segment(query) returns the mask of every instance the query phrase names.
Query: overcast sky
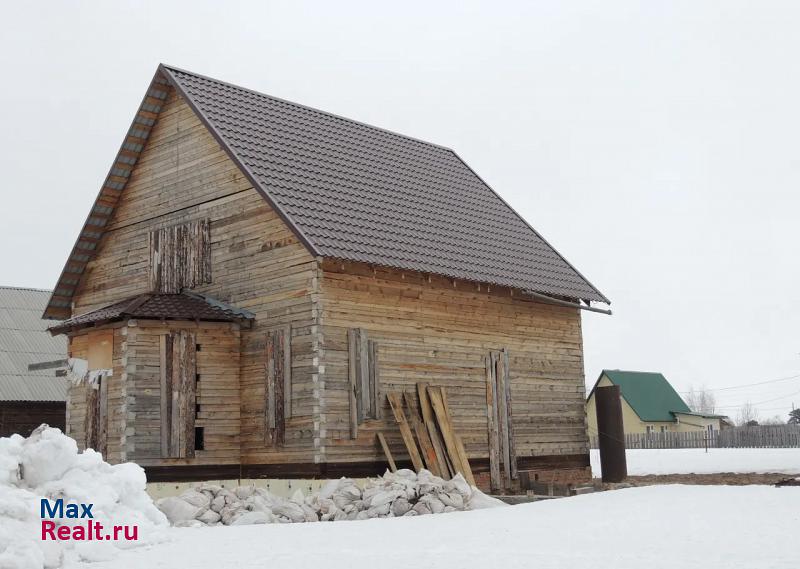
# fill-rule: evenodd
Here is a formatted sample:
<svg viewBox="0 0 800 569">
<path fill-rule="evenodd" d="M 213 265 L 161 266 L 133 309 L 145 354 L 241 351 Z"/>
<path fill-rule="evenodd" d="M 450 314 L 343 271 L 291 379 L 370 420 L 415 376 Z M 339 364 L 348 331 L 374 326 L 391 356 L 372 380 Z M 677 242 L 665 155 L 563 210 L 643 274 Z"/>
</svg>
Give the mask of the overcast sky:
<svg viewBox="0 0 800 569">
<path fill-rule="evenodd" d="M 52 288 L 159 61 L 452 147 L 612 301 L 613 316 L 584 315 L 587 384 L 604 368 L 661 371 L 681 391 L 701 385 L 714 389 L 721 411 L 733 415 L 744 401 L 756 403 L 763 419 L 800 405 L 800 301 L 793 296 L 800 283 L 800 153 L 799 5 L 794 2 L 623 2 L 297 2 L 2 2 L 0 65 L 2 71 L 0 149 L 0 284 Z M 723 388 L 798 375 L 793 379 L 740 389 Z"/>
</svg>

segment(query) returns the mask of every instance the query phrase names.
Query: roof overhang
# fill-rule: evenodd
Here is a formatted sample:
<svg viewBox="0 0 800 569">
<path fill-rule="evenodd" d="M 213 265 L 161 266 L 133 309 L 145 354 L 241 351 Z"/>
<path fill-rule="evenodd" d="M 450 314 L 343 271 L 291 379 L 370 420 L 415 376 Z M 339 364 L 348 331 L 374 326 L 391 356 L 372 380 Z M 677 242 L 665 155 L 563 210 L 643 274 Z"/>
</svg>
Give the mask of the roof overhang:
<svg viewBox="0 0 800 569">
<path fill-rule="evenodd" d="M 143 320 L 173 321 L 224 322 L 248 325 L 256 318 L 252 312 L 227 304 L 207 296 L 187 291 L 177 294 L 141 294 L 66 320 L 48 329 L 52 335 L 73 333 L 88 328 L 95 328 L 132 319 Z"/>
</svg>

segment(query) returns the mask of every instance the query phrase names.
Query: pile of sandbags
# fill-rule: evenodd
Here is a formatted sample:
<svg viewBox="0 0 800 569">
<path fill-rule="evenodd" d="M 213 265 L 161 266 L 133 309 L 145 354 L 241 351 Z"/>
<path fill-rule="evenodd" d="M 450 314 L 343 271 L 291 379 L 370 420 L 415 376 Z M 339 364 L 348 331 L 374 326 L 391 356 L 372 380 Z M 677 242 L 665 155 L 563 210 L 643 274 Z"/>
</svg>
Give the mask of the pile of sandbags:
<svg viewBox="0 0 800 569">
<path fill-rule="evenodd" d="M 412 516 L 468 510 L 506 505 L 500 501 L 486 495 L 476 488 L 470 486 L 460 474 L 447 482 L 424 469 L 418 474 L 410 470 L 400 470 L 394 473 L 388 472 L 378 479 L 369 479 L 362 489 L 352 479 L 344 478 L 327 483 L 318 493 L 306 496 L 299 490 L 289 499 L 276 496 L 265 489 L 252 486 L 241 486 L 233 490 L 210 484 L 201 484 L 177 497 L 162 498 L 155 503 L 174 526 L 232 525 L 352 520 L 388 517 Z"/>
</svg>

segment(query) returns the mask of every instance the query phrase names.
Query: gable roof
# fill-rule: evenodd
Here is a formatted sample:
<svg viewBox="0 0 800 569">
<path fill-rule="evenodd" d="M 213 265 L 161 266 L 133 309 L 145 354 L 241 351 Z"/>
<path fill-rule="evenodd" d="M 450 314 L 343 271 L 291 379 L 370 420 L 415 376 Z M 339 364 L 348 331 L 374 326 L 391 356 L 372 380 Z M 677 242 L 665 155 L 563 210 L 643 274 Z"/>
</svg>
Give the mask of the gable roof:
<svg viewBox="0 0 800 569">
<path fill-rule="evenodd" d="M 690 409 L 664 376 L 660 373 L 613 370 L 603 370 L 589 396 L 590 397 L 600 380 L 605 376 L 615 385 L 619 386 L 623 397 L 643 421 L 675 421 L 674 413 L 691 413 Z"/>
<path fill-rule="evenodd" d="M 459 158 L 452 150 L 172 67 L 160 66 L 65 269 L 44 317 L 67 317 L 75 288 L 155 121 L 170 87 L 174 87 L 253 184 L 314 255 L 442 275 L 453 278 L 511 287 L 544 295 L 609 303 L 608 299 L 593 286 Z"/>
<path fill-rule="evenodd" d="M 205 321 L 218 322 L 239 322 L 254 319 L 254 314 L 246 310 L 237 308 L 204 295 L 191 292 L 184 292 L 175 294 L 140 294 L 112 304 L 69 319 L 49 328 L 50 333 L 55 335 L 89 326 L 104 324 L 131 318 L 140 319 Z"/>
<path fill-rule="evenodd" d="M 41 320 L 41 312 L 45 306 L 51 291 L 8 287 L 0 287 L 0 401 L 64 401 L 66 397 L 67 381 L 64 377 L 56 377 L 54 369 L 29 370 L 28 365 L 63 360 L 67 357 L 67 343 L 65 338 L 53 338 L 46 331 L 47 324 Z"/>
</svg>

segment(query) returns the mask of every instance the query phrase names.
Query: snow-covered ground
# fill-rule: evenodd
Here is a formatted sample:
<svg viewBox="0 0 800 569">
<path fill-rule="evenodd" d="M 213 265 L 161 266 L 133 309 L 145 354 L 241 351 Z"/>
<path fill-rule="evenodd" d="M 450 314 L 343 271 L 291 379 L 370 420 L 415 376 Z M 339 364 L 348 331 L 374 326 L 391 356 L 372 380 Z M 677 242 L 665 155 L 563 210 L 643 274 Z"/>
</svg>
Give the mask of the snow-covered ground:
<svg viewBox="0 0 800 569">
<path fill-rule="evenodd" d="M 168 529 L 169 542 L 119 553 L 113 561 L 90 564 L 91 569 L 122 569 L 191 567 L 197 569 L 286 567 L 336 569 L 434 567 L 478 568 L 503 567 L 582 569 L 588 567 L 630 569 L 797 568 L 796 541 L 800 518 L 800 488 L 671 485 L 634 488 L 496 509 L 407 518 L 395 518 L 348 522 Z"/>
<path fill-rule="evenodd" d="M 628 450 L 626 454 L 628 474 L 632 476 L 655 474 L 700 474 L 723 473 L 775 473 L 800 474 L 800 449 L 782 449 L 763 448 L 759 449 L 709 449 L 707 453 L 704 449 L 678 449 Z M 592 449 L 591 454 L 592 473 L 596 478 L 601 475 L 598 449 Z"/>
</svg>

